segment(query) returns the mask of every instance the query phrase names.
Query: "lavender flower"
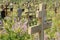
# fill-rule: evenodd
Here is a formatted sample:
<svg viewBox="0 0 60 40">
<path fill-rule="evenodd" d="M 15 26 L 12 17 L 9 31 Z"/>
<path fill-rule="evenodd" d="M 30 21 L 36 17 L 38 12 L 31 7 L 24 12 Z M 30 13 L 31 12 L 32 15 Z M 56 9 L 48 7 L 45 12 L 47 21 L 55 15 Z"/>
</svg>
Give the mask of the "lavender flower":
<svg viewBox="0 0 60 40">
<path fill-rule="evenodd" d="M 23 24 L 20 20 L 20 22 L 16 22 L 12 27 L 12 31 L 13 29 L 14 31 L 19 28 L 24 32 L 28 31 L 27 30 L 27 22 L 26 20 Z"/>
</svg>

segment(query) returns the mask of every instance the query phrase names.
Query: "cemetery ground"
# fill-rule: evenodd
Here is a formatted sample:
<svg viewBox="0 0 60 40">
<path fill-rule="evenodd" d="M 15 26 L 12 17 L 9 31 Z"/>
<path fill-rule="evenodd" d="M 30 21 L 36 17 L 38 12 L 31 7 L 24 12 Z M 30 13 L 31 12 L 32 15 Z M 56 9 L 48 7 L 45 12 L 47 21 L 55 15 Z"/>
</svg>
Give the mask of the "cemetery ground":
<svg viewBox="0 0 60 40">
<path fill-rule="evenodd" d="M 29 20 L 29 18 L 27 17 L 29 15 L 25 14 L 25 12 L 29 13 L 25 7 L 25 11 L 22 13 L 21 20 L 20 21 L 17 21 L 19 19 L 17 18 L 17 5 L 14 5 L 14 11 L 12 12 L 9 11 L 9 9 L 8 9 L 8 16 L 5 17 L 5 20 L 3 20 L 3 25 L 1 25 L 1 28 L 3 28 L 3 29 L 0 29 L 0 40 L 40 40 L 40 39 L 42 40 L 41 38 L 42 38 L 43 35 L 41 31 L 44 31 L 44 37 L 43 37 L 44 40 L 60 40 L 60 31 L 59 30 L 60 27 L 59 26 L 60 26 L 60 16 L 59 16 L 60 14 L 59 13 L 60 13 L 60 8 L 59 7 L 58 14 L 55 15 L 52 14 L 50 16 L 53 15 L 53 16 L 50 21 L 43 22 L 44 21 L 44 17 L 47 17 L 44 15 L 44 17 L 42 16 L 43 19 L 42 19 L 43 21 L 41 22 L 41 24 L 38 23 L 36 23 L 36 21 L 39 21 L 37 20 L 35 21 L 35 23 L 33 22 L 30 25 L 28 24 L 28 20 L 30 24 L 31 21 Z M 44 9 L 41 10 L 43 13 L 46 13 L 44 10 Z M 41 24 L 43 24 L 44 26 L 43 26 L 43 30 L 42 30 L 42 25 Z M 48 10 L 51 11 L 51 13 L 53 13 L 53 11 L 52 10 Z M 44 6 L 42 6 L 42 8 L 44 8 Z M 35 19 L 33 18 L 34 21 L 36 18 Z M 41 6 L 40 6 L 41 7 Z M 48 18 L 49 19 L 49 18 Z M 43 23 L 42 23 L 43 22 Z M 57 27 L 56 27 L 57 26 Z"/>
</svg>

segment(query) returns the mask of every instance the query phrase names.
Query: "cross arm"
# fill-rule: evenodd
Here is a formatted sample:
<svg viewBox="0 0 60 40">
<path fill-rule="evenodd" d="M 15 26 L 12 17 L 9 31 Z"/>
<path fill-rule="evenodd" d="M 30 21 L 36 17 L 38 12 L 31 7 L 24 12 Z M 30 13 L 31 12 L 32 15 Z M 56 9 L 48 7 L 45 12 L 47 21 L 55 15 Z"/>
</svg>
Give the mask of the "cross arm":
<svg viewBox="0 0 60 40">
<path fill-rule="evenodd" d="M 35 25 L 37 26 L 29 27 L 28 30 L 28 34 L 33 34 L 39 32 L 41 32 L 41 25 Z M 51 24 L 51 22 L 44 24 L 44 30 L 50 28 Z"/>
</svg>

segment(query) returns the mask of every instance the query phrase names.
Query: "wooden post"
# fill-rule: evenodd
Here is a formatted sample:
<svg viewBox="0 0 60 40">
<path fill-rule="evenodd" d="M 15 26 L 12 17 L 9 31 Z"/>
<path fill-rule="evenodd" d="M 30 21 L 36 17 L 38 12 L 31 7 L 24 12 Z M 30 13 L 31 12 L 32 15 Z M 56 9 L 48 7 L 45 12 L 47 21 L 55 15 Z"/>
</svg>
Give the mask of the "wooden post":
<svg viewBox="0 0 60 40">
<path fill-rule="evenodd" d="M 41 12 L 42 16 L 42 21 L 41 32 L 41 40 L 44 40 L 44 31 L 43 27 L 45 27 L 44 23 L 45 25 L 46 23 L 45 24 L 46 18 L 47 15 L 46 14 L 45 4 L 43 2 L 41 6 L 43 6 L 40 8 L 42 8 Z"/>
</svg>

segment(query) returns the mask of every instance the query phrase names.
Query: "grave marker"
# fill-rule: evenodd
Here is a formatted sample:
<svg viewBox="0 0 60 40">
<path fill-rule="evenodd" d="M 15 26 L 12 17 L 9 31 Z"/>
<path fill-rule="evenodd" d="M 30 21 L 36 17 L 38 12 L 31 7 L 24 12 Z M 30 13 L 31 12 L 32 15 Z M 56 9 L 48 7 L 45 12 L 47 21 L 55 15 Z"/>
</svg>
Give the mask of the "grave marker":
<svg viewBox="0 0 60 40">
<path fill-rule="evenodd" d="M 42 4 L 40 4 L 40 6 L 39 6 L 40 7 L 40 12 L 41 12 L 41 14 L 42 15 L 41 18 L 43 19 L 41 20 L 42 21 L 42 25 L 35 25 L 36 26 L 30 27 L 28 28 L 28 34 L 32 35 L 31 34 L 39 33 L 39 39 L 38 40 L 44 40 L 44 31 L 45 29 L 50 28 L 51 25 L 51 22 L 48 22 L 46 21 L 46 10 L 45 10 L 45 4 L 42 3 Z M 40 6 L 41 6 L 41 7 Z M 41 38 L 41 39 L 40 39 Z"/>
</svg>

